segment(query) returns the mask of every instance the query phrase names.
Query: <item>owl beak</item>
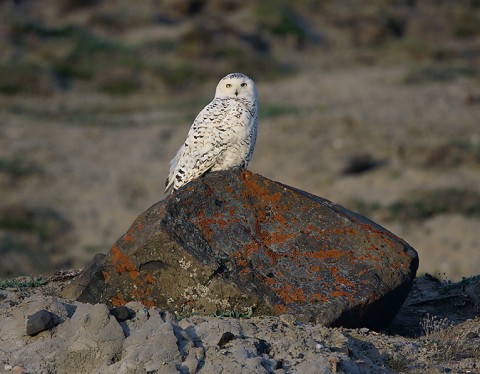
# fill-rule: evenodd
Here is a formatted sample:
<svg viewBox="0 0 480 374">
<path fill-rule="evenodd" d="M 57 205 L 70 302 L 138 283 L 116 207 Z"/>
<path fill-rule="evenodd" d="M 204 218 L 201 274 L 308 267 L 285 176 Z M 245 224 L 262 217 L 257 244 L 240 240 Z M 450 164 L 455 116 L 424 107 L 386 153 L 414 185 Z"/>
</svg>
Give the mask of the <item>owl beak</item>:
<svg viewBox="0 0 480 374">
<path fill-rule="evenodd" d="M 238 96 L 238 90 L 236 90 L 235 93 L 236 96 Z"/>
</svg>

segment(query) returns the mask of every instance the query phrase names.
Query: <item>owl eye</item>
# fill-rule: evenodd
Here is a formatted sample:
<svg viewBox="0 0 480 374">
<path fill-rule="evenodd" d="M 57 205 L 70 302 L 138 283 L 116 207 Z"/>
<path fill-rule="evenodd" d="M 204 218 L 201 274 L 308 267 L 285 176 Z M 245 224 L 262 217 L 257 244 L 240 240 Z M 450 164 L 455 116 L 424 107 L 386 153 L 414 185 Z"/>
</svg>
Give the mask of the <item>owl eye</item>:
<svg viewBox="0 0 480 374">
<path fill-rule="evenodd" d="M 233 85 L 230 84 L 226 84 L 226 88 L 229 88 Z"/>
<path fill-rule="evenodd" d="M 247 85 L 247 83 L 243 83 L 242 82 L 241 87 L 246 87 Z"/>
</svg>

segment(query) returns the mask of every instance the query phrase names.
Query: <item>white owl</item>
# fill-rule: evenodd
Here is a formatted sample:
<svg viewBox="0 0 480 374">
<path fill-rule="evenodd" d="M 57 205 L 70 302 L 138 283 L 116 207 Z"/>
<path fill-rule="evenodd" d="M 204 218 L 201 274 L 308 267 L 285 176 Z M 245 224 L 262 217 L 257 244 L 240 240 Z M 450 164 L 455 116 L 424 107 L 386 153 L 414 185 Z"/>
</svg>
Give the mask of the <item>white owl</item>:
<svg viewBox="0 0 480 374">
<path fill-rule="evenodd" d="M 166 187 L 165 192 L 173 185 L 174 190 L 210 171 L 224 170 L 238 166 L 246 169 L 252 157 L 256 140 L 258 116 L 258 98 L 255 84 L 252 79 L 243 74 L 237 73 L 231 73 L 220 80 L 216 88 L 215 97 L 196 117 L 190 129 L 186 140 L 170 163 L 169 175 L 165 183 Z"/>
</svg>

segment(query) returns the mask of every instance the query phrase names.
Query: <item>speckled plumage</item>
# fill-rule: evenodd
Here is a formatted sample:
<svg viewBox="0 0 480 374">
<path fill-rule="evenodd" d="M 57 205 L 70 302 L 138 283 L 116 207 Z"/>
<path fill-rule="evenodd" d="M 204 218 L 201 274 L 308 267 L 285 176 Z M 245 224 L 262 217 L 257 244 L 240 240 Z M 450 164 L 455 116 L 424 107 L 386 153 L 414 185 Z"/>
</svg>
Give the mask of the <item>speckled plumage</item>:
<svg viewBox="0 0 480 374">
<path fill-rule="evenodd" d="M 172 185 L 174 190 L 210 171 L 224 170 L 238 166 L 246 168 L 252 158 L 257 134 L 258 110 L 258 96 L 254 82 L 244 74 L 232 73 L 221 79 L 217 86 L 214 99 L 197 115 L 190 129 L 186 140 L 170 163 L 170 172 L 165 184 L 167 191 Z"/>
</svg>

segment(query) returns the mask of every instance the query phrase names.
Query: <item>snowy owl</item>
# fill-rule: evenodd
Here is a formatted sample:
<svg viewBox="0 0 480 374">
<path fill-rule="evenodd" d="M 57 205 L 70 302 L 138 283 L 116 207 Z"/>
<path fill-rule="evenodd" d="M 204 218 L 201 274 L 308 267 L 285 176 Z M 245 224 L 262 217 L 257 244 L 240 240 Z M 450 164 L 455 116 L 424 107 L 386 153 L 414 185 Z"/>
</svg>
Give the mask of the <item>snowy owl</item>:
<svg viewBox="0 0 480 374">
<path fill-rule="evenodd" d="M 258 98 L 254 81 L 242 73 L 231 73 L 221 79 L 216 88 L 215 97 L 196 117 L 188 133 L 187 138 L 170 163 L 169 175 L 165 183 L 167 192 L 172 185 L 175 191 L 182 186 L 210 171 L 224 170 L 238 166 L 246 169 L 252 157 L 256 140 L 258 115 Z"/>
</svg>

